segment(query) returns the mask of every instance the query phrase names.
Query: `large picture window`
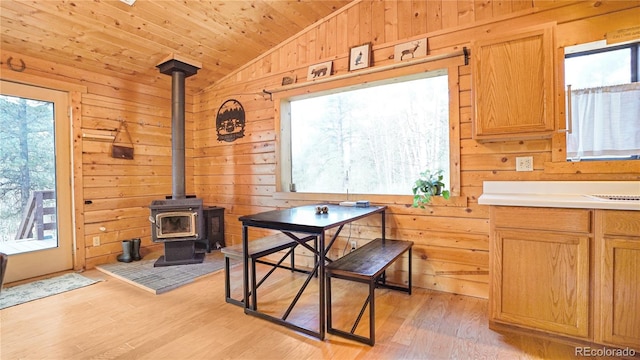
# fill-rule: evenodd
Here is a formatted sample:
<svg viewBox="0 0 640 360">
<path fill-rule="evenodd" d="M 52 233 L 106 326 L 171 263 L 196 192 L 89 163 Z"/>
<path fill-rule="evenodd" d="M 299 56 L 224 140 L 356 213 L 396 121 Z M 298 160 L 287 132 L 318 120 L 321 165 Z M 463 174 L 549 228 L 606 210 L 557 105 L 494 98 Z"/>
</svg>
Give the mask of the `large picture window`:
<svg viewBox="0 0 640 360">
<path fill-rule="evenodd" d="M 283 108 L 288 108 L 289 116 L 284 116 L 282 122 L 284 140 L 282 150 L 290 160 L 283 171 L 284 184 L 289 183 L 291 188 L 298 192 L 323 193 L 391 194 L 408 195 L 415 180 L 423 170 L 443 170 L 447 185 L 450 174 L 449 95 L 447 70 L 440 70 L 382 82 L 367 84 L 327 93 L 287 99 Z"/>
</svg>

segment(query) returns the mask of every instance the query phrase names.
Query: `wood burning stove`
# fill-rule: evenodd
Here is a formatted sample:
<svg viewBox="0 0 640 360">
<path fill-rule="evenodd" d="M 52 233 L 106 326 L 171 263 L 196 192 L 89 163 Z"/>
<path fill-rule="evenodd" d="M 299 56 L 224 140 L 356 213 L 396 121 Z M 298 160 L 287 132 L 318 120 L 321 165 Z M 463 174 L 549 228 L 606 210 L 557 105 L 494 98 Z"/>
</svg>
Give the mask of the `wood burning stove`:
<svg viewBox="0 0 640 360">
<path fill-rule="evenodd" d="M 152 241 L 164 243 L 166 253 L 157 260 L 154 266 L 164 266 L 186 264 L 201 263 L 204 259 L 204 253 L 197 253 L 195 247 L 195 242 L 206 239 L 205 220 L 203 214 L 203 204 L 201 199 L 193 198 L 156 200 L 150 205 L 151 215 L 149 219 L 152 224 Z"/>
<path fill-rule="evenodd" d="M 185 191 L 185 78 L 196 74 L 201 65 L 196 66 L 176 59 L 172 55 L 157 66 L 160 72 L 172 76 L 172 105 L 171 109 L 172 119 L 172 192 L 171 199 L 153 201 L 150 206 L 151 214 L 149 219 L 152 223 L 152 241 L 164 243 L 165 250 L 163 255 L 154 263 L 154 267 L 174 265 L 200 263 L 204 260 L 204 253 L 195 251 L 195 242 L 206 239 L 205 222 L 203 215 L 203 204 L 201 199 L 187 198 Z"/>
<path fill-rule="evenodd" d="M 154 242 L 176 241 L 189 240 L 201 240 L 205 238 L 205 228 L 203 218 L 203 204 L 201 199 L 190 198 L 192 199 L 178 199 L 156 200 L 150 205 L 151 213 L 150 221 L 155 225 L 152 228 L 152 238 Z"/>
</svg>

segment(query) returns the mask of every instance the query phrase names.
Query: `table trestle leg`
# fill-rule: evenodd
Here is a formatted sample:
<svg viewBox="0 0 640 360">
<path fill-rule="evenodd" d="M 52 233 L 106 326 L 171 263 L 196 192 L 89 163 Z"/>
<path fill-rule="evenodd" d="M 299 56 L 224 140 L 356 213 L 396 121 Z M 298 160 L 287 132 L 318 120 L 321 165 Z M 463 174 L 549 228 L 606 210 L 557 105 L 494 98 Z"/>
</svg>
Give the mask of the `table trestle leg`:
<svg viewBox="0 0 640 360">
<path fill-rule="evenodd" d="M 318 264 L 316 264 L 313 269 L 309 274 L 307 278 L 302 286 L 299 290 L 298 292 L 285 312 L 282 318 L 284 321 L 288 317 L 290 313 L 293 309 L 295 305 L 296 305 L 302 294 L 316 273 L 318 268 Z"/>
</svg>

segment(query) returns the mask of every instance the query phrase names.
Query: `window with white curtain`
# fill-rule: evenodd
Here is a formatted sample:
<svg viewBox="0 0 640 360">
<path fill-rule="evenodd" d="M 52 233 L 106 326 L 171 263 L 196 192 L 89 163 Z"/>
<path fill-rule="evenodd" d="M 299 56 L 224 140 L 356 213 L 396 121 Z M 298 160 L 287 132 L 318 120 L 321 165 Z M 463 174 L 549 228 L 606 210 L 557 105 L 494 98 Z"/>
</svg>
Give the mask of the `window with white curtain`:
<svg viewBox="0 0 640 360">
<path fill-rule="evenodd" d="M 639 73 L 639 42 L 608 47 L 602 41 L 565 48 L 565 83 L 568 88 L 569 98 L 567 102 L 568 107 L 567 159 L 572 161 L 593 160 L 640 159 L 640 83 L 638 83 Z"/>
</svg>

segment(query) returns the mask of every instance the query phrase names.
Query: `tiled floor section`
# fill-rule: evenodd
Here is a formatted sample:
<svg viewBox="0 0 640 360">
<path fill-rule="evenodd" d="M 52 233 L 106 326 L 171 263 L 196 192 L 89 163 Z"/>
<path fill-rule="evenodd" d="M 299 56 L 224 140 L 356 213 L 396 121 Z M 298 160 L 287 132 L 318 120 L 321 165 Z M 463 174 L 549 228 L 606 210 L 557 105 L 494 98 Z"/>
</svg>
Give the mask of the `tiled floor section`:
<svg viewBox="0 0 640 360">
<path fill-rule="evenodd" d="M 153 266 L 157 259 L 145 259 L 128 263 L 115 263 L 100 265 L 96 268 L 103 272 L 151 292 L 155 294 L 161 294 L 191 282 L 198 277 L 224 269 L 224 256 L 218 251 L 213 251 L 207 254 L 202 264 L 177 265 L 158 267 Z"/>
</svg>

